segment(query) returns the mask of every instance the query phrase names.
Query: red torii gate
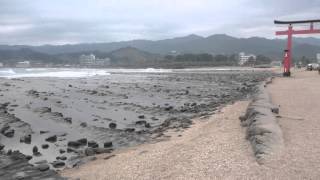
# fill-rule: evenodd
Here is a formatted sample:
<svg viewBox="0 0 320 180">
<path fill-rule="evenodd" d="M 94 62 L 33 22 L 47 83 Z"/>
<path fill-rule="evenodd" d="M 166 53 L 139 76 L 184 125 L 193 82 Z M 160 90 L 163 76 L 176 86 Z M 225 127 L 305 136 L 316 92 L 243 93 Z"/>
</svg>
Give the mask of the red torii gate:
<svg viewBox="0 0 320 180">
<path fill-rule="evenodd" d="M 284 63 L 284 69 L 283 76 L 290 76 L 291 74 L 290 69 L 291 65 L 292 51 L 292 35 L 297 34 L 313 34 L 320 33 L 320 29 L 314 29 L 314 23 L 318 23 L 320 22 L 320 18 L 319 20 L 312 20 L 294 21 L 279 21 L 275 20 L 274 23 L 277 24 L 288 24 L 288 30 L 284 31 L 278 31 L 277 30 L 276 35 L 287 35 L 288 37 L 287 44 L 287 48 L 285 51 L 283 65 Z M 310 24 L 310 28 L 306 30 L 294 30 L 292 24 Z"/>
</svg>

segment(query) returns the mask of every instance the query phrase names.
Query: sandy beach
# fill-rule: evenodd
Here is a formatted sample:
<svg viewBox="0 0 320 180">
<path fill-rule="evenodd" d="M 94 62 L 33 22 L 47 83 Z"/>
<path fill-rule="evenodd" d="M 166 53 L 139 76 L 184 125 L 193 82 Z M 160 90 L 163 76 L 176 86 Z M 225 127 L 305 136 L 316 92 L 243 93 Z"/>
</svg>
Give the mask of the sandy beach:
<svg viewBox="0 0 320 180">
<path fill-rule="evenodd" d="M 171 136 L 170 140 L 156 143 L 143 145 L 121 152 L 106 156 L 105 155 L 99 156 L 97 160 L 86 164 L 76 169 L 65 170 L 61 173 L 63 176 L 84 179 L 121 179 L 318 179 L 320 176 L 320 149 L 319 145 L 320 135 L 319 110 L 320 104 L 317 99 L 320 98 L 320 86 L 319 75 L 315 72 L 308 72 L 302 70 L 298 71 L 293 71 L 293 77 L 289 78 L 285 78 L 281 77 L 275 78 L 272 84 L 268 85 L 267 90 L 270 94 L 273 104 L 279 106 L 280 111 L 277 118 L 283 132 L 285 148 L 281 155 L 275 156 L 265 164 L 259 165 L 254 156 L 250 144 L 245 138 L 245 129 L 240 126 L 239 117 L 244 114 L 248 105 L 248 101 L 243 101 L 237 102 L 224 108 L 218 113 L 205 120 L 196 120 L 194 124 L 191 128 L 181 133 L 168 132 L 168 136 Z"/>
</svg>

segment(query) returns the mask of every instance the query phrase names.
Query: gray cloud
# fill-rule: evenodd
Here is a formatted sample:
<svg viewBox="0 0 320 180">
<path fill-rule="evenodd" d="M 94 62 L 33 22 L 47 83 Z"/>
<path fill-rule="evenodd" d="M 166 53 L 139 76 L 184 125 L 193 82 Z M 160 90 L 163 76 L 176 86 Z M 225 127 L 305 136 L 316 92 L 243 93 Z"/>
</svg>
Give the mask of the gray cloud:
<svg viewBox="0 0 320 180">
<path fill-rule="evenodd" d="M 316 0 L 303 1 L 295 0 L 284 0 L 280 1 L 274 0 L 265 1 L 243 0 L 234 1 L 228 0 L 137 0 L 58 0 L 54 1 L 50 0 L 4 0 L 0 2 L 0 44 L 31 44 L 35 45 L 46 44 L 59 44 L 89 42 L 105 42 L 135 39 L 151 39 L 153 40 L 193 34 L 197 34 L 206 36 L 217 33 L 224 33 L 239 37 L 260 36 L 274 38 L 274 32 L 277 28 L 273 23 L 273 19 L 294 19 L 319 18 L 320 6 L 320 1 Z"/>
</svg>

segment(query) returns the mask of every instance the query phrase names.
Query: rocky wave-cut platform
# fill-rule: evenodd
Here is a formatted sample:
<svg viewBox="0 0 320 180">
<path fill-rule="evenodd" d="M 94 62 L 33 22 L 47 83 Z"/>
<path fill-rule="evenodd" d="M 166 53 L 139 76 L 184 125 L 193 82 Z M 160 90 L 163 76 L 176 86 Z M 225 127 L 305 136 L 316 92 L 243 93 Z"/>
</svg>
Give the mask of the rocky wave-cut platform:
<svg viewBox="0 0 320 180">
<path fill-rule="evenodd" d="M 95 160 L 95 154 L 110 153 L 115 150 L 149 142 L 158 141 L 165 131 L 173 129 L 178 132 L 190 127 L 193 118 L 201 116 L 209 116 L 222 106 L 232 102 L 250 97 L 257 89 L 257 85 L 271 75 L 271 72 L 257 71 L 208 71 L 194 72 L 185 71 L 174 73 L 115 73 L 106 77 L 96 77 L 72 79 L 42 78 L 4 79 L 0 86 L 0 142 L 4 151 L 14 151 L 18 150 L 29 158 L 29 163 L 34 165 L 45 164 L 51 169 L 60 170 L 66 167 L 76 167 L 88 161 Z"/>
<path fill-rule="evenodd" d="M 21 153 L 17 151 L 10 151 L 6 153 L 2 151 L 0 151 L 0 179 L 3 180 L 11 180 L 16 179 L 31 180 L 35 179 L 48 180 L 64 180 L 67 178 L 63 178 L 59 175 L 53 170 L 49 170 L 50 166 L 45 163 L 40 163 L 36 165 L 32 165 L 28 163 L 29 158 Z"/>
</svg>

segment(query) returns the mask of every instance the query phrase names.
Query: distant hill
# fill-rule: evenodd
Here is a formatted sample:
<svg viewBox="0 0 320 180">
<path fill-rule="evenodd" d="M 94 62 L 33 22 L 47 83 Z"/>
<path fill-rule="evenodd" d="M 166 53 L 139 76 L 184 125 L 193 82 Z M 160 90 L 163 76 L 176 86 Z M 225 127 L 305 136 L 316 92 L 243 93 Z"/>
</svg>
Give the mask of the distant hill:
<svg viewBox="0 0 320 180">
<path fill-rule="evenodd" d="M 161 60 L 162 58 L 162 56 L 154 54 L 139 50 L 139 49 L 131 47 L 124 47 L 126 48 L 121 48 L 117 50 L 113 51 L 109 53 L 109 57 L 110 57 L 112 61 L 110 62 L 114 65 L 123 66 L 128 66 L 132 67 L 137 66 L 137 67 L 141 64 L 148 64 L 150 61 L 150 64 Z"/>
<path fill-rule="evenodd" d="M 179 54 L 190 53 L 198 54 L 201 53 L 207 53 L 215 55 L 218 54 L 235 54 L 242 52 L 264 55 L 273 58 L 282 58 L 284 49 L 286 46 L 286 40 L 282 39 L 268 39 L 259 37 L 243 38 L 237 38 L 223 34 L 218 34 L 206 37 L 203 37 L 193 34 L 188 36 L 155 41 L 145 40 L 139 40 L 105 43 L 76 44 L 74 45 L 61 45 L 53 46 L 55 45 L 32 46 L 16 46 L 0 45 L 0 60 L 4 58 L 3 54 L 9 53 L 15 51 L 20 55 L 24 54 L 19 49 L 28 49 L 33 52 L 34 56 L 42 56 L 47 59 L 57 58 L 62 59 L 63 62 L 73 62 L 78 58 L 80 54 L 93 52 L 98 56 L 104 57 L 110 55 L 110 53 L 117 57 L 117 50 L 125 54 L 130 54 L 130 50 L 125 48 L 130 47 L 138 49 L 144 52 L 144 55 L 153 58 L 150 54 L 166 55 L 173 51 Z M 303 56 L 314 58 L 316 53 L 320 53 L 320 39 L 314 38 L 294 38 L 293 56 L 299 58 Z M 132 56 L 139 56 L 131 52 Z M 25 54 L 28 59 L 30 55 Z M 133 57 L 132 57 L 132 59 L 138 59 Z"/>
<path fill-rule="evenodd" d="M 47 54 L 34 51 L 27 48 L 23 48 L 21 49 L 8 49 L 6 50 L 0 49 L 0 62 L 2 62 L 8 64 L 13 64 L 19 61 L 30 60 L 28 61 L 39 62 L 50 63 L 52 62 L 57 63 L 61 63 L 61 60 L 55 56 L 53 55 L 49 55 Z"/>
<path fill-rule="evenodd" d="M 295 39 L 294 37 L 294 41 L 295 43 L 304 44 L 308 44 L 318 46 L 320 46 L 320 39 L 318 38 L 311 37 L 301 38 L 296 37 Z"/>
</svg>

